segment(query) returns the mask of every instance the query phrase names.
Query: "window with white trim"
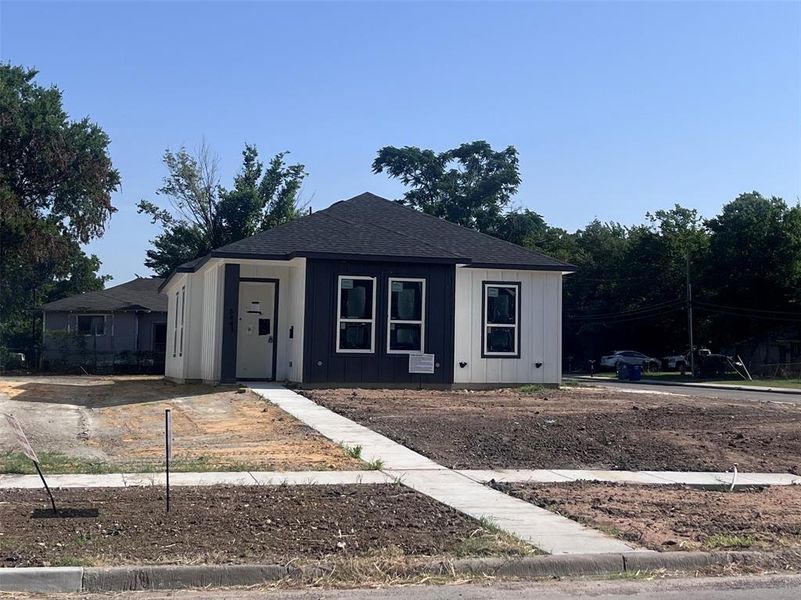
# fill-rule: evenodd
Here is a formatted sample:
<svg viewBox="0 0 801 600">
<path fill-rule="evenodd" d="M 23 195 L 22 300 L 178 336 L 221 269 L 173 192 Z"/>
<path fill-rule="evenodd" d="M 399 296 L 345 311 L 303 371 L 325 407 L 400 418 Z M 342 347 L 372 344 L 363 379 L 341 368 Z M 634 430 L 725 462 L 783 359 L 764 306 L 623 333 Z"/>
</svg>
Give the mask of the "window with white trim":
<svg viewBox="0 0 801 600">
<path fill-rule="evenodd" d="M 179 356 L 182 356 L 183 349 L 184 333 L 185 302 L 185 286 L 182 286 L 181 291 L 181 304 L 180 327 L 180 335 Z"/>
<path fill-rule="evenodd" d="M 82 314 L 75 317 L 76 321 L 75 328 L 76 332 L 81 335 L 94 336 L 106 336 L 106 315 L 102 315 Z"/>
<path fill-rule="evenodd" d="M 490 357 L 515 357 L 519 356 L 520 283 L 495 283 L 483 282 L 483 347 L 483 355 Z"/>
<path fill-rule="evenodd" d="M 424 352 L 425 318 L 425 279 L 395 278 L 389 277 L 389 284 L 387 353 L 401 353 Z"/>
<path fill-rule="evenodd" d="M 375 344 L 375 327 L 376 281 L 375 277 L 359 276 L 338 276 L 337 335 L 336 349 L 338 353 L 373 353 Z"/>
<path fill-rule="evenodd" d="M 178 337 L 178 324 L 179 316 L 178 312 L 179 308 L 179 292 L 176 291 L 175 296 L 175 305 L 173 321 L 173 340 L 172 353 L 173 357 L 177 357 Z"/>
</svg>

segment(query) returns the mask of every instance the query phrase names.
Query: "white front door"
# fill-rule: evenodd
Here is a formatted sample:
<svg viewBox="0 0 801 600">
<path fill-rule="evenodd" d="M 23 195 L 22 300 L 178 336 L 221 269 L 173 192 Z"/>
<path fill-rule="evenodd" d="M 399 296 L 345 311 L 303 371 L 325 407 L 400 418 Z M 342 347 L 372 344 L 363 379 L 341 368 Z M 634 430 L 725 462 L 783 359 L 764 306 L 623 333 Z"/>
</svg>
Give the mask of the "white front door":
<svg viewBox="0 0 801 600">
<path fill-rule="evenodd" d="M 237 338 L 237 364 L 236 373 L 238 379 L 274 379 L 273 358 L 275 350 L 275 341 L 276 325 L 274 316 L 275 300 L 275 282 L 255 282 L 241 281 L 239 287 L 239 314 Z"/>
</svg>

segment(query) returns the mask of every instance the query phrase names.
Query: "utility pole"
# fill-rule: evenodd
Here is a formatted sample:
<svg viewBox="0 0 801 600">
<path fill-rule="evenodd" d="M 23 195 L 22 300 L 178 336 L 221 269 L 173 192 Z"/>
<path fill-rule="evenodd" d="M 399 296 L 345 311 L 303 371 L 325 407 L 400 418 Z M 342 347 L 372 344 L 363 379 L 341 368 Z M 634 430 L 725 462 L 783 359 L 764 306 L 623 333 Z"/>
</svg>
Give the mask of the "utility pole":
<svg viewBox="0 0 801 600">
<path fill-rule="evenodd" d="M 695 376 L 694 359 L 693 325 L 692 298 L 692 289 L 690 281 L 689 258 L 689 252 L 686 258 L 686 295 L 687 309 L 688 327 L 689 349 L 689 359 L 691 378 Z"/>
</svg>

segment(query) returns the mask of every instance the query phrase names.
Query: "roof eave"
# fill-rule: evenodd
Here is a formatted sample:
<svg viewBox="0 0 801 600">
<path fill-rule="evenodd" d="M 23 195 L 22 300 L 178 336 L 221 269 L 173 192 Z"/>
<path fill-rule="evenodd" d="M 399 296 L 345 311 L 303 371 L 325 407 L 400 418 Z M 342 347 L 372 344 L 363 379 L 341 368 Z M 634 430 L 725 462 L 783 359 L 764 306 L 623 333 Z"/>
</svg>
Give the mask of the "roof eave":
<svg viewBox="0 0 801 600">
<path fill-rule="evenodd" d="M 501 269 L 510 270 L 524 270 L 558 272 L 562 272 L 563 274 L 575 272 L 578 268 L 573 265 L 567 263 L 552 265 L 543 265 L 520 263 L 488 263 L 474 262 L 467 265 L 467 268 Z"/>
</svg>

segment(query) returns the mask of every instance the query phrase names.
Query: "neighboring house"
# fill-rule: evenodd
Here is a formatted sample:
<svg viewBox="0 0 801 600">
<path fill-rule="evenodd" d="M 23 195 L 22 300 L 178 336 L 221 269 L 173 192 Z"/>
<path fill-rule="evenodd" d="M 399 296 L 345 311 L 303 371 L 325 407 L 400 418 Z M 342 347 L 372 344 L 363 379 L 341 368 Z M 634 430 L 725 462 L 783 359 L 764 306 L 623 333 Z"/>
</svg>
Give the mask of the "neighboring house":
<svg viewBox="0 0 801 600">
<path fill-rule="evenodd" d="M 415 385 L 472 386 L 524 383 L 558 384 L 561 376 L 561 326 L 562 276 L 574 270 L 572 266 L 526 249 L 422 213 L 366 192 L 294 221 L 218 249 L 175 270 L 161 286 L 169 301 L 166 376 L 175 381 L 233 382 L 237 380 L 272 380 L 296 382 L 307 386 L 355 385 L 408 386 Z M 434 355 L 434 373 L 410 374 L 408 354 L 421 352 Z"/>
<path fill-rule="evenodd" d="M 163 278 L 139 278 L 101 291 L 89 292 L 47 303 L 40 307 L 43 314 L 42 368 L 56 368 L 79 366 L 145 366 L 161 373 L 166 345 L 167 300 L 158 288 L 163 282 Z"/>
<path fill-rule="evenodd" d="M 765 332 L 759 336 L 733 344 L 723 349 L 726 354 L 740 357 L 753 376 L 768 377 L 801 377 L 801 326 L 787 325 Z"/>
</svg>

